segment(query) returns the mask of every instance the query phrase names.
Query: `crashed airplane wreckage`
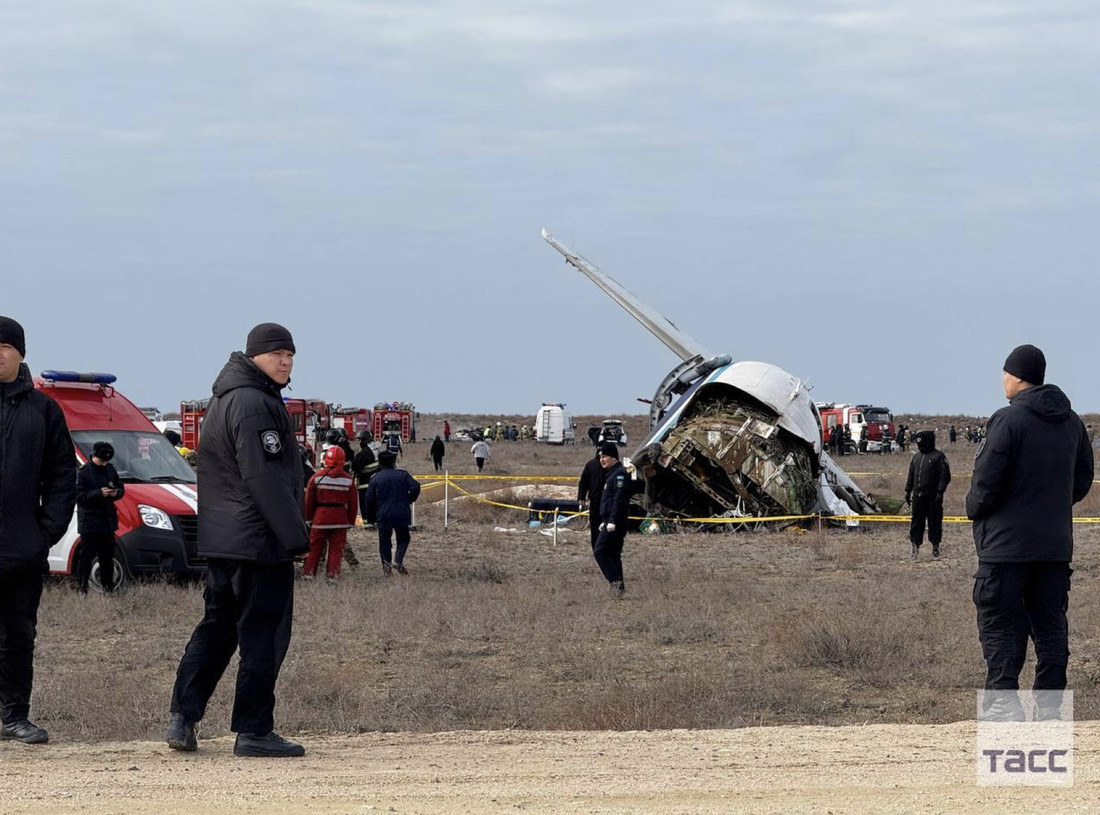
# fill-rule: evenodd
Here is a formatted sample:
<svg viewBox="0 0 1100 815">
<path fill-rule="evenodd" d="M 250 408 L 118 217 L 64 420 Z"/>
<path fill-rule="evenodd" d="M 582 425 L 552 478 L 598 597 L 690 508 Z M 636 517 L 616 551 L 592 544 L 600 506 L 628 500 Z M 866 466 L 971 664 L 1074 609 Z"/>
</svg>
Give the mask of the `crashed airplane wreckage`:
<svg viewBox="0 0 1100 815">
<path fill-rule="evenodd" d="M 544 229 L 544 239 L 683 360 L 660 383 L 650 405 L 650 433 L 631 459 L 644 478 L 646 511 L 683 518 L 800 516 L 812 514 L 857 515 L 879 512 L 876 506 L 823 449 L 821 418 L 804 382 L 772 364 L 750 361 L 733 363 L 728 355 L 713 355 L 677 327 L 579 255 L 571 251 Z"/>
</svg>

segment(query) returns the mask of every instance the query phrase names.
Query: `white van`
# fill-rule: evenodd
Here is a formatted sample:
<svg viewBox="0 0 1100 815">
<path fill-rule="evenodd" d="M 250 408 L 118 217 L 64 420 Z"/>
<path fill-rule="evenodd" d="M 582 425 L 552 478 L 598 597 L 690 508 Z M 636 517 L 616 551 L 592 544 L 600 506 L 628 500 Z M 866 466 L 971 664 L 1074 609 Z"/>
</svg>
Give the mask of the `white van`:
<svg viewBox="0 0 1100 815">
<path fill-rule="evenodd" d="M 575 443 L 575 419 L 567 411 L 564 403 L 543 403 L 536 415 L 534 424 L 536 441 L 555 444 Z"/>
</svg>

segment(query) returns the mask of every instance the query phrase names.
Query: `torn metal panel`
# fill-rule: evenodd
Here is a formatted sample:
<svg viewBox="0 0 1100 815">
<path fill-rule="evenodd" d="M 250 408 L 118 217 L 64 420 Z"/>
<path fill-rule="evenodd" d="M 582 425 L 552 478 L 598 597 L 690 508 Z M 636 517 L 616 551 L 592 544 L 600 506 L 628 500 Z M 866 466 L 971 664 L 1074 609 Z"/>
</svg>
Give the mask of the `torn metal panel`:
<svg viewBox="0 0 1100 815">
<path fill-rule="evenodd" d="M 670 512 L 687 517 L 708 517 L 733 513 L 757 516 L 800 514 L 809 511 L 815 501 L 816 488 L 811 459 L 801 441 L 781 428 L 765 414 L 731 400 L 701 400 L 695 412 L 679 422 L 660 440 L 645 447 L 634 459 L 646 477 L 648 508 Z"/>
</svg>

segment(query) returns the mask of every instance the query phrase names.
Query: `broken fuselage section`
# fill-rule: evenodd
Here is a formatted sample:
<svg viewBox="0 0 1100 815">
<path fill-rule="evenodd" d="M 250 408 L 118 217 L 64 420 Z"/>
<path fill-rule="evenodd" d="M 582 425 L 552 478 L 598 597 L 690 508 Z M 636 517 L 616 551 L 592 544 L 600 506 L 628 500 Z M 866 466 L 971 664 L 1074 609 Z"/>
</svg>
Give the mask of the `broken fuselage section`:
<svg viewBox="0 0 1100 815">
<path fill-rule="evenodd" d="M 645 480 L 646 509 L 682 518 L 803 516 L 808 514 L 851 515 L 877 512 L 876 506 L 824 451 L 820 416 L 803 381 L 772 364 L 750 361 L 732 363 L 728 355 L 713 356 L 671 323 L 584 259 L 563 246 L 544 230 L 545 239 L 680 357 L 682 361 L 662 380 L 651 402 L 650 433 L 631 459 Z"/>
</svg>

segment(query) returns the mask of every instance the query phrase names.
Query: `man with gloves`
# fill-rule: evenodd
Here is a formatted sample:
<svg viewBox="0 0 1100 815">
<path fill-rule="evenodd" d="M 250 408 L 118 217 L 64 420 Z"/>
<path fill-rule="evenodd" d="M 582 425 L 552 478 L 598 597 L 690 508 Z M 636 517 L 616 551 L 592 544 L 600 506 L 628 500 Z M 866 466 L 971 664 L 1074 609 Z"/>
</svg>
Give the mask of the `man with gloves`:
<svg viewBox="0 0 1100 815">
<path fill-rule="evenodd" d="M 603 489 L 600 501 L 600 516 L 602 520 L 598 527 L 598 535 L 594 548 L 594 556 L 604 576 L 608 581 L 615 596 L 621 598 L 625 591 L 622 562 L 622 552 L 629 513 L 631 490 L 630 478 L 619 459 L 618 447 L 615 442 L 601 442 L 599 459 L 604 471 Z"/>
<path fill-rule="evenodd" d="M 945 455 L 935 447 L 935 433 L 931 430 L 920 430 L 914 436 L 918 450 L 911 460 L 905 488 L 905 502 L 912 507 L 910 534 L 912 559 L 917 560 L 927 521 L 929 541 L 932 545 L 932 557 L 939 557 L 943 526 L 943 497 L 951 478 L 950 467 Z"/>
</svg>

